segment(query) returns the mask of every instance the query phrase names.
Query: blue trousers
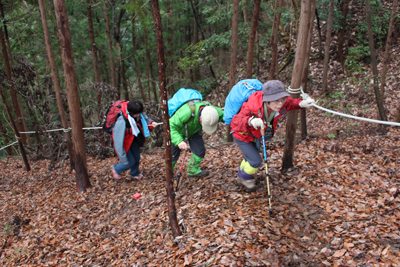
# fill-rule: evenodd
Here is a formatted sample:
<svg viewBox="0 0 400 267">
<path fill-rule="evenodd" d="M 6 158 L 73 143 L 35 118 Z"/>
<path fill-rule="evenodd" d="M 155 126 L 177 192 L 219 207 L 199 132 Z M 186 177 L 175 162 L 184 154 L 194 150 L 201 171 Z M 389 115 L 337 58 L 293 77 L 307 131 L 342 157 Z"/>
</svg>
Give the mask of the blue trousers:
<svg viewBox="0 0 400 267">
<path fill-rule="evenodd" d="M 141 173 L 139 172 L 140 154 L 140 148 L 137 142 L 133 142 L 128 152 L 127 153 L 128 164 L 124 164 L 120 163 L 114 165 L 115 171 L 119 174 L 124 172 L 130 169 L 130 175 L 133 176 L 137 176 Z"/>
</svg>

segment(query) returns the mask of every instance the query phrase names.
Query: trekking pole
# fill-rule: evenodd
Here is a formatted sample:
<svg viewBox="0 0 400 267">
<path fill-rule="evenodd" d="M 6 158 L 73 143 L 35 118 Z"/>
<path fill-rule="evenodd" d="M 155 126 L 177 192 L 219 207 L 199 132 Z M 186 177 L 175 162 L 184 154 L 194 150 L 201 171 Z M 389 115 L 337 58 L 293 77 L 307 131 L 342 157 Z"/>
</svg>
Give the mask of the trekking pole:
<svg viewBox="0 0 400 267">
<path fill-rule="evenodd" d="M 271 217 L 272 215 L 271 200 L 271 196 L 269 182 L 269 175 L 267 161 L 266 147 L 265 142 L 265 130 L 262 128 L 261 127 L 261 132 L 263 144 L 263 149 L 264 159 L 266 174 L 267 188 L 268 192 L 269 208 L 269 213 Z"/>
<path fill-rule="evenodd" d="M 179 173 L 178 174 L 177 184 L 174 192 L 175 196 L 176 194 L 177 193 L 180 180 L 180 179 L 182 175 L 182 173 L 183 167 L 185 163 L 185 159 L 187 151 L 188 150 L 185 150 L 184 155 L 182 161 L 182 162 Z"/>
</svg>

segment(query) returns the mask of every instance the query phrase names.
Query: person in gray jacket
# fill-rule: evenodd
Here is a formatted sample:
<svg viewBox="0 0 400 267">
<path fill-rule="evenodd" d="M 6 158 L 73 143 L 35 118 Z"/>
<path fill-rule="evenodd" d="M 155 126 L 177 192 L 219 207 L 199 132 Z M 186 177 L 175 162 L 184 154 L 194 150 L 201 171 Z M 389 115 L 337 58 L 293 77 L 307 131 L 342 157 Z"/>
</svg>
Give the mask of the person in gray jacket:
<svg viewBox="0 0 400 267">
<path fill-rule="evenodd" d="M 158 125 L 157 123 L 147 117 L 143 112 L 143 104 L 138 100 L 134 100 L 123 103 L 121 107 L 121 114 L 116 121 L 112 131 L 112 137 L 114 148 L 121 162 L 121 163 L 116 164 L 111 167 L 114 179 L 121 179 L 120 174 L 130 169 L 130 176 L 136 179 L 140 179 L 144 176 L 139 172 L 140 154 L 140 149 L 144 144 L 147 137 L 150 136 L 150 130 Z"/>
</svg>

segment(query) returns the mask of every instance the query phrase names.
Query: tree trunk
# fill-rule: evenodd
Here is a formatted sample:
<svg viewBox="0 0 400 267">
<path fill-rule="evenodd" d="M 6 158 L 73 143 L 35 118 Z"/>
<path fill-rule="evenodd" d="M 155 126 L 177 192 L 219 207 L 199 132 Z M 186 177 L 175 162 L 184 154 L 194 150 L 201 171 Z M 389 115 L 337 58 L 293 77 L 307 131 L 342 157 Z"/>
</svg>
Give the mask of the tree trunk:
<svg viewBox="0 0 400 267">
<path fill-rule="evenodd" d="M 345 58 L 343 53 L 344 39 L 345 34 L 346 30 L 346 23 L 348 11 L 349 0 L 343 0 L 342 3 L 342 15 L 343 19 L 341 24 L 341 28 L 339 32 L 338 41 L 338 60 L 342 65 L 343 66 L 345 62 Z"/>
<path fill-rule="evenodd" d="M 279 1 L 279 5 L 278 3 L 276 5 L 274 19 L 273 37 L 271 47 L 272 45 L 271 65 L 269 76 L 269 79 L 272 80 L 275 78 L 275 75 L 277 63 L 278 51 L 277 53 L 278 35 L 280 22 L 281 14 L 280 9 L 281 11 L 283 0 L 278 0 L 275 1 L 277 2 Z"/>
<path fill-rule="evenodd" d="M 173 13 L 172 8 L 171 1 L 168 1 L 169 15 L 169 25 L 170 41 L 170 45 L 169 58 L 170 62 L 169 67 L 169 73 L 170 81 L 168 85 L 170 95 L 173 95 L 175 91 L 174 88 L 174 69 L 173 65 L 174 61 L 173 55 L 174 49 L 173 51 L 174 43 L 173 36 L 174 38 L 173 31 L 173 27 L 172 23 Z"/>
<path fill-rule="evenodd" d="M 64 76 L 67 92 L 68 101 L 71 120 L 72 134 L 73 145 L 75 154 L 74 160 L 75 164 L 77 192 L 85 192 L 87 188 L 91 187 L 86 167 L 86 160 L 83 131 L 83 123 L 79 100 L 79 95 L 75 69 L 73 53 L 66 6 L 64 0 L 54 0 L 54 5 L 60 42 L 62 62 L 64 71 Z"/>
<path fill-rule="evenodd" d="M 61 123 L 62 121 L 63 128 L 67 130 L 69 128 L 67 119 L 64 111 L 61 94 L 61 90 L 57 73 L 57 70 L 53 54 L 49 35 L 46 15 L 46 11 L 44 3 L 44 0 L 39 0 L 39 5 L 41 16 L 45 42 L 47 55 L 51 70 L 53 83 L 55 91 L 58 110 L 60 115 Z M 72 142 L 71 135 L 69 131 L 64 131 L 66 142 L 68 152 L 69 156 L 71 170 L 75 169 L 74 158 L 74 154 Z"/>
<path fill-rule="evenodd" d="M 1 118 L 0 119 L 0 134 L 3 138 L 4 142 L 4 146 L 5 144 L 6 146 L 10 143 L 9 139 L 7 135 L 7 131 L 4 127 L 2 123 Z M 9 155 L 13 155 L 12 148 L 11 146 L 5 149 L 8 156 Z"/>
<path fill-rule="evenodd" d="M 95 85 L 94 87 L 96 91 L 97 98 L 97 102 L 98 118 L 100 122 L 101 120 L 101 104 L 102 94 L 99 88 L 101 82 L 100 75 L 98 59 L 97 50 L 94 33 L 92 14 L 91 5 L 91 0 L 86 0 L 87 6 L 88 23 L 89 29 L 89 35 L 91 43 L 91 47 L 93 59 L 93 63 L 95 76 Z"/>
<path fill-rule="evenodd" d="M 144 92 L 144 91 L 141 80 L 139 66 L 137 58 L 136 44 L 135 39 L 135 26 L 134 28 L 135 23 L 135 19 L 133 17 L 132 22 L 132 36 L 133 54 L 134 60 L 136 68 L 137 77 L 139 85 L 139 86 L 143 100 L 143 103 L 146 103 L 146 98 Z"/>
<path fill-rule="evenodd" d="M 329 14 L 328 19 L 327 26 L 327 30 L 325 44 L 324 62 L 323 67 L 322 88 L 322 94 L 328 94 L 329 92 L 328 88 L 327 87 L 327 79 L 329 67 L 329 61 L 330 57 L 329 50 L 330 52 L 331 34 L 332 30 L 334 5 L 334 0 L 330 0 Z"/>
<path fill-rule="evenodd" d="M 193 45 L 197 44 L 199 40 L 198 37 L 198 27 L 195 17 L 193 20 L 193 40 L 192 45 Z M 195 66 L 193 69 L 193 74 L 194 80 L 192 81 L 196 82 L 200 80 L 201 79 L 200 74 L 199 66 Z"/>
<path fill-rule="evenodd" d="M 311 0 L 301 0 L 301 11 L 299 29 L 297 40 L 297 46 L 296 50 L 294 66 L 292 75 L 292 79 L 290 87 L 294 89 L 300 88 L 303 71 L 306 49 L 308 42 L 308 34 L 310 25 L 311 7 Z M 293 163 L 293 158 L 295 146 L 295 142 L 296 130 L 297 122 L 298 110 L 293 110 L 288 113 L 287 125 L 286 129 L 285 144 L 284 153 L 282 161 L 282 170 L 286 170 L 294 166 Z M 298 98 L 300 94 L 290 94 L 294 98 Z"/>
<path fill-rule="evenodd" d="M 311 0 L 311 8 L 310 25 L 308 35 L 308 39 L 307 43 L 306 52 L 303 70 L 302 87 L 304 92 L 307 93 L 308 91 L 307 87 L 308 83 L 309 66 L 310 58 L 311 45 L 313 34 L 313 29 L 314 15 L 315 13 L 311 11 L 314 10 L 316 6 L 316 0 Z M 301 109 L 300 111 L 301 133 L 301 137 L 303 141 L 307 136 L 307 128 L 306 113 L 306 109 Z"/>
<path fill-rule="evenodd" d="M 315 9 L 315 15 L 317 20 L 318 36 L 319 37 L 318 40 L 319 53 L 317 54 L 319 54 L 319 58 L 322 58 L 322 36 L 320 23 L 317 9 Z"/>
<path fill-rule="evenodd" d="M 122 82 L 124 90 L 124 99 L 127 101 L 131 100 L 130 99 L 129 94 L 128 85 L 126 77 L 125 61 L 122 61 L 122 65 L 121 74 Z"/>
<path fill-rule="evenodd" d="M 377 67 L 377 62 L 375 49 L 373 32 L 371 18 L 371 13 L 370 0 L 366 0 L 366 17 L 368 32 L 369 46 L 370 50 L 371 62 L 373 73 L 373 86 L 378 108 L 378 114 L 381 120 L 386 121 L 387 121 L 387 119 L 384 108 L 383 101 L 381 94 L 379 90 L 379 80 L 378 75 L 379 75 Z"/>
<path fill-rule="evenodd" d="M 149 65 L 150 69 L 150 75 L 152 82 L 152 87 L 155 101 L 158 102 L 160 101 L 157 101 L 158 99 L 157 95 L 156 82 L 153 76 L 153 69 L 151 61 L 150 61 Z M 150 55 L 149 56 L 150 58 Z"/>
<path fill-rule="evenodd" d="M 249 46 L 247 62 L 247 66 L 246 77 L 247 79 L 251 79 L 252 77 L 253 64 L 254 52 L 254 48 L 256 33 L 257 29 L 260 6 L 260 4 L 261 0 L 255 0 L 254 7 L 253 15 L 249 40 Z"/>
<path fill-rule="evenodd" d="M 239 4 L 239 0 L 234 0 L 233 3 L 232 27 L 231 55 L 230 70 L 229 83 L 229 87 L 227 91 L 228 94 L 231 89 L 232 89 L 236 82 L 235 78 L 236 74 L 236 64 L 237 54 L 238 32 L 238 24 Z M 230 132 L 231 127 L 227 124 L 226 130 L 227 140 L 228 142 L 232 142 L 233 138 Z"/>
<path fill-rule="evenodd" d="M 392 9 L 390 22 L 388 32 L 383 61 L 381 80 L 380 92 L 382 100 L 383 102 L 385 98 L 384 96 L 386 83 L 386 79 L 388 66 L 390 59 L 389 57 L 390 47 L 392 39 L 392 35 L 394 22 L 397 6 L 397 4 L 398 0 L 394 0 L 393 3 Z"/>
<path fill-rule="evenodd" d="M 147 36 L 148 34 L 146 26 L 144 26 L 144 41 L 145 45 L 146 61 L 147 80 L 147 84 L 148 94 L 149 101 L 151 101 L 151 93 L 150 84 L 151 80 L 150 75 L 150 62 L 151 60 L 150 55 L 147 44 Z M 154 101 L 156 101 L 156 97 L 155 96 Z"/>
<path fill-rule="evenodd" d="M 30 167 L 26 154 L 25 150 L 22 143 L 22 140 L 18 131 L 17 126 L 12 116 L 11 110 L 10 109 L 7 103 L 6 97 L 1 86 L 0 87 L 0 93 L 3 103 L 4 106 L 9 117 L 10 122 L 15 134 L 15 136 L 18 142 L 21 154 L 22 157 L 25 165 L 26 171 L 30 171 L 31 168 Z M 1 34 L 2 34 L 2 30 L 0 29 Z"/>
<path fill-rule="evenodd" d="M 121 42 L 121 35 L 120 37 L 121 31 L 121 22 L 122 18 L 126 11 L 126 10 L 122 8 L 119 13 L 116 24 L 113 34 L 115 42 L 115 46 L 117 51 L 117 72 L 116 76 L 117 79 L 116 86 L 118 97 L 119 100 L 121 96 L 120 90 L 121 78 L 121 68 L 122 62 L 120 40 Z"/>
<path fill-rule="evenodd" d="M 2 56 L 5 69 L 5 72 L 10 85 L 9 88 L 11 96 L 13 106 L 15 114 L 17 118 L 16 119 L 17 131 L 19 132 L 23 132 L 25 131 L 23 125 L 23 119 L 20 111 L 20 107 L 18 99 L 17 94 L 13 86 L 12 80 L 13 80 L 11 68 L 6 45 L 5 38 L 2 27 L 0 27 L 0 43 L 2 50 Z M 22 144 L 24 145 L 26 144 L 25 135 L 23 134 L 21 135 L 17 135 L 22 138 L 21 139 Z"/>
<path fill-rule="evenodd" d="M 174 237 L 180 236 L 182 233 L 179 227 L 177 217 L 177 213 L 175 207 L 175 197 L 173 189 L 173 183 L 172 179 L 173 175 L 172 170 L 172 158 L 171 141 L 168 111 L 167 98 L 166 78 L 165 71 L 164 46 L 163 43 L 162 29 L 161 18 L 158 0 L 151 0 L 153 9 L 153 15 L 155 23 L 157 46 L 158 67 L 159 73 L 161 96 L 161 105 L 163 116 L 164 136 L 165 152 L 164 157 L 166 165 L 166 187 L 168 207 L 168 212 L 172 233 Z"/>
<path fill-rule="evenodd" d="M 112 83 L 112 87 L 116 89 L 117 87 L 117 82 L 116 77 L 114 60 L 113 55 L 112 43 L 110 35 L 109 19 L 108 8 L 108 2 L 106 1 L 104 5 L 104 13 L 106 32 L 107 44 L 109 56 L 110 71 L 111 75 Z"/>
</svg>

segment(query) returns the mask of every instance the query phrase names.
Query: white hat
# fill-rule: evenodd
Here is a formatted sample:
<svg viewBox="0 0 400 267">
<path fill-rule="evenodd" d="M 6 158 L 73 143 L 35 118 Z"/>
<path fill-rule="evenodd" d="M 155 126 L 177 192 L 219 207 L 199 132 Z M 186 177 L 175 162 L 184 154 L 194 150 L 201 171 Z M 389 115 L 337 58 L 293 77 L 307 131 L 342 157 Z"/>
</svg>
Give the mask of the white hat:
<svg viewBox="0 0 400 267">
<path fill-rule="evenodd" d="M 201 121 L 202 127 L 204 131 L 205 132 L 209 134 L 213 133 L 217 129 L 219 120 L 219 116 L 218 111 L 214 108 L 210 106 L 207 106 L 203 108 L 201 112 Z"/>
</svg>

